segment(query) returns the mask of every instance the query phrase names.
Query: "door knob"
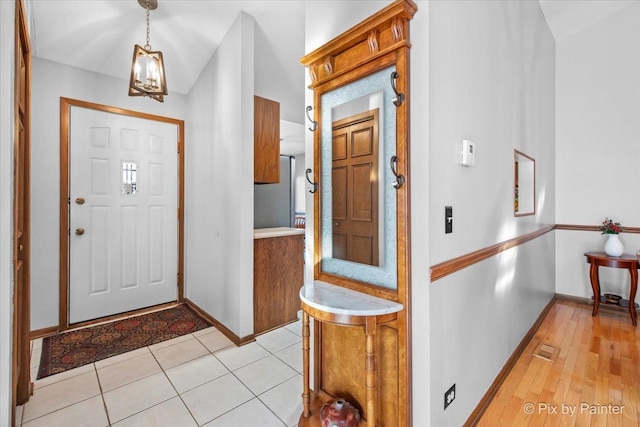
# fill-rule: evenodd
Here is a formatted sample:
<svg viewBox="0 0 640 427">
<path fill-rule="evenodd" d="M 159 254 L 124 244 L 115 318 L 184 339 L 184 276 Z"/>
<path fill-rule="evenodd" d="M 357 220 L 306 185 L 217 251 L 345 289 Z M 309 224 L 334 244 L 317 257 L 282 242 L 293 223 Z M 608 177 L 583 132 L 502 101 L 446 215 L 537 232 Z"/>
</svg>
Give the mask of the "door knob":
<svg viewBox="0 0 640 427">
<path fill-rule="evenodd" d="M 18 251 L 23 251 L 24 247 L 21 243 L 18 248 L 20 250 Z"/>
<path fill-rule="evenodd" d="M 75 199 L 76 204 L 81 205 L 83 205 L 85 203 L 85 199 L 81 197 L 79 197 Z"/>
<path fill-rule="evenodd" d="M 78 235 L 83 235 L 85 231 L 83 228 L 78 228 L 75 230 L 75 234 Z"/>
</svg>

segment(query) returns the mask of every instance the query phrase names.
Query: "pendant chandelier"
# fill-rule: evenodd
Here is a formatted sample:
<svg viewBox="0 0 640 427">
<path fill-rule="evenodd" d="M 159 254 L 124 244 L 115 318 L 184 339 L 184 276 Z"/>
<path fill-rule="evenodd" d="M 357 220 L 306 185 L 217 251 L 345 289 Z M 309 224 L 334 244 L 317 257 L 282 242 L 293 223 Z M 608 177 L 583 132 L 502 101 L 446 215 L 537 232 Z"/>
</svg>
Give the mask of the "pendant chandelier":
<svg viewBox="0 0 640 427">
<path fill-rule="evenodd" d="M 152 51 L 150 44 L 150 22 L 149 24 L 150 10 L 157 9 L 157 0 L 138 0 L 139 4 L 146 9 L 146 45 L 142 47 L 136 43 L 134 48 L 130 79 L 129 96 L 144 96 L 152 98 L 162 103 L 164 96 L 168 94 L 165 77 L 163 56 L 161 51 Z"/>
</svg>

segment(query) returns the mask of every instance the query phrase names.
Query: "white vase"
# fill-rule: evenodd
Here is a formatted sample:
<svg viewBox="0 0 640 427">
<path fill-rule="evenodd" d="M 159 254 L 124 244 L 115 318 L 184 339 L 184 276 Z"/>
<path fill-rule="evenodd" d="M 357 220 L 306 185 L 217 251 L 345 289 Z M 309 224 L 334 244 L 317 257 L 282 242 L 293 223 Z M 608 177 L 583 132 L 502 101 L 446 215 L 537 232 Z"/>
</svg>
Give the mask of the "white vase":
<svg viewBox="0 0 640 427">
<path fill-rule="evenodd" d="M 605 253 L 610 256 L 615 256 L 615 257 L 623 255 L 624 248 L 618 234 L 609 234 L 605 244 L 604 249 Z"/>
</svg>

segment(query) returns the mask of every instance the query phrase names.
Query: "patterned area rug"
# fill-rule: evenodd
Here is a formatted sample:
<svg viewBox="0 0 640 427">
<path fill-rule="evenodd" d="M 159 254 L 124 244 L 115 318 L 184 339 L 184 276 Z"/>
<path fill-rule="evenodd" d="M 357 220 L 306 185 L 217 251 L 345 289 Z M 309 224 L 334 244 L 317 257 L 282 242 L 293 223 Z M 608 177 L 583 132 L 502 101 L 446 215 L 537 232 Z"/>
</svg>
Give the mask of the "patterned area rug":
<svg viewBox="0 0 640 427">
<path fill-rule="evenodd" d="M 39 379 L 126 352 L 154 344 L 203 329 L 212 326 L 185 304 L 168 309 L 121 320 L 54 335 L 43 339 L 41 360 L 37 378 Z"/>
</svg>

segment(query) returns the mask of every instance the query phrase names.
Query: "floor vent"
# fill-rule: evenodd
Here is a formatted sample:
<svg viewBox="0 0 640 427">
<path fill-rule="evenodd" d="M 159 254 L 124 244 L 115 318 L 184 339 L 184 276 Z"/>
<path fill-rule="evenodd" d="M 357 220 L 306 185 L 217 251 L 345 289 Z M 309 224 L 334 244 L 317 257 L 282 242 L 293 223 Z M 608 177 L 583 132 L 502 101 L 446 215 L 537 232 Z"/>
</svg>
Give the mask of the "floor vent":
<svg viewBox="0 0 640 427">
<path fill-rule="evenodd" d="M 555 362 L 558 352 L 557 348 L 544 343 L 540 343 L 537 347 L 533 353 L 533 356 L 552 362 Z"/>
</svg>

